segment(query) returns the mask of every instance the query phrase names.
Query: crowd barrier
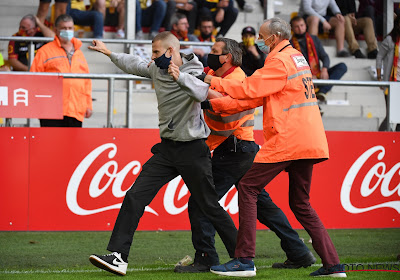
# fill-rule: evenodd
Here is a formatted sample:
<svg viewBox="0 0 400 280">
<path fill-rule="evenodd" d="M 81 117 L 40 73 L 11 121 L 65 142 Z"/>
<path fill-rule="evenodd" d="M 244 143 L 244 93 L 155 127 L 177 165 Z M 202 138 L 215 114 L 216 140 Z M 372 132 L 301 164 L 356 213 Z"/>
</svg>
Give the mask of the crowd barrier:
<svg viewBox="0 0 400 280">
<path fill-rule="evenodd" d="M 60 128 L 6 128 L 0 128 L 0 231 L 30 231 L 111 230 L 125 193 L 137 177 L 143 165 L 151 155 L 150 148 L 160 141 L 158 129 Z M 315 165 L 311 190 L 311 203 L 327 228 L 391 228 L 400 227 L 400 132 L 331 132 L 327 133 L 331 159 Z M 164 186 L 146 209 L 138 230 L 190 230 L 190 225 L 188 220 L 187 207 L 189 193 L 181 178 L 177 177 Z M 288 175 L 284 171 L 266 188 L 274 201 L 287 215 L 290 222 L 294 228 L 302 228 L 290 210 L 288 203 Z M 220 202 L 237 224 L 238 220 L 237 191 L 233 187 Z M 262 131 L 255 131 L 256 143 L 263 144 Z M 258 224 L 258 229 L 265 229 L 262 225 Z"/>
</svg>

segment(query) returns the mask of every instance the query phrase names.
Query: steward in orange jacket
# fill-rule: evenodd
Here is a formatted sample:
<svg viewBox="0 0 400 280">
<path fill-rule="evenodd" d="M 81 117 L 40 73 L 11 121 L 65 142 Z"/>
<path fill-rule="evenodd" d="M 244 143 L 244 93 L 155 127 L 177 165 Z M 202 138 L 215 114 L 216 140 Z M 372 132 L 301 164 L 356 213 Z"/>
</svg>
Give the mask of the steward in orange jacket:
<svg viewBox="0 0 400 280">
<path fill-rule="evenodd" d="M 33 72 L 46 72 L 69 73 L 89 73 L 88 65 L 82 51 L 81 50 L 82 42 L 75 38 L 70 39 L 67 44 L 71 44 L 71 51 L 67 52 L 64 45 L 67 39 L 60 38 L 60 30 L 58 30 L 56 24 L 56 30 L 57 36 L 55 36 L 54 41 L 50 42 L 39 49 L 33 61 L 30 71 Z M 92 88 L 92 84 L 90 79 L 65 79 L 63 81 L 63 115 L 69 117 L 70 117 L 82 122 L 85 116 L 90 117 L 92 109 L 92 98 L 91 94 Z M 59 21 L 58 27 L 62 26 L 62 28 L 73 27 L 73 22 L 71 17 L 71 21 Z M 68 19 L 68 15 L 62 15 Z M 68 30 L 62 29 L 63 32 Z"/>
<path fill-rule="evenodd" d="M 239 229 L 235 254 L 235 259 L 226 264 L 211 267 L 210 271 L 217 274 L 231 276 L 256 276 L 256 269 L 251 258 L 255 258 L 256 229 L 258 196 L 264 188 L 270 182 L 282 171 L 287 171 L 289 176 L 289 205 L 296 218 L 309 234 L 313 241 L 312 245 L 322 260 L 323 267 L 309 275 L 314 276 L 328 276 L 347 277 L 341 264 L 335 248 L 324 226 L 309 202 L 313 165 L 329 157 L 327 141 L 314 90 L 310 68 L 304 56 L 292 47 L 289 41 L 291 30 L 289 24 L 280 18 L 272 18 L 263 23 L 259 31 L 259 38 L 256 42 L 260 50 L 267 54 L 264 66 L 242 82 L 233 79 L 228 80 L 210 76 L 206 76 L 204 81 L 211 84 L 211 88 L 219 92 L 224 92 L 236 99 L 254 99 L 258 101 L 263 100 L 263 122 L 264 144 L 258 153 L 252 166 L 239 182 L 238 190 L 239 210 Z M 311 265 L 307 255 L 297 260 L 288 259 L 289 263 L 294 263 Z M 212 108 L 218 112 L 218 108 L 212 104 Z M 282 267 L 286 263 L 272 266 Z"/>
</svg>

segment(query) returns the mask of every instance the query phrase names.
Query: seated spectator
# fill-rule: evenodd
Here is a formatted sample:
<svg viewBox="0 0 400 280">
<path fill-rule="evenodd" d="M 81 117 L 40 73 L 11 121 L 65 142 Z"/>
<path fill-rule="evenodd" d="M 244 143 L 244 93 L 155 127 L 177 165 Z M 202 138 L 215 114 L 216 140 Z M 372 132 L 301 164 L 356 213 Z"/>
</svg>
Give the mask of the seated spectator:
<svg viewBox="0 0 400 280">
<path fill-rule="evenodd" d="M 349 46 L 351 54 L 358 58 L 366 58 L 366 56 L 361 52 L 360 47 L 355 37 L 355 34 L 364 34 L 365 40 L 366 41 L 368 50 L 367 51 L 368 58 L 375 59 L 377 54 L 377 42 L 375 34 L 373 20 L 369 17 L 356 17 L 356 5 L 355 0 L 335 0 L 342 13 L 345 19 L 345 38 Z"/>
<path fill-rule="evenodd" d="M 28 64 L 29 60 L 29 53 L 28 51 L 29 41 L 10 41 L 8 48 L 8 60 L 11 67 L 13 71 L 29 71 L 29 66 Z M 19 27 L 19 31 L 12 36 L 42 37 L 54 37 L 55 33 L 50 29 L 43 24 L 38 18 L 31 14 L 28 14 L 21 19 Z M 35 54 L 37 50 L 45 44 L 44 42 L 34 42 L 35 50 Z"/>
<path fill-rule="evenodd" d="M 313 77 L 317 79 L 332 80 L 339 80 L 347 71 L 347 67 L 344 63 L 340 63 L 330 68 L 330 60 L 321 43 L 317 36 L 308 33 L 306 24 L 303 18 L 299 16 L 295 16 L 290 22 L 293 33 L 293 37 L 290 41 L 292 45 L 304 55 L 310 67 Z M 331 89 L 333 85 L 324 85 L 315 90 L 318 100 L 322 102 L 326 102 L 326 95 Z M 320 60 L 322 63 L 322 68 L 320 65 Z"/>
<path fill-rule="evenodd" d="M 400 18 L 399 16 L 394 19 L 394 26 L 392 30 L 385 38 L 382 42 L 378 52 L 376 60 L 377 80 L 380 81 L 400 81 L 400 70 L 399 68 L 400 64 L 398 63 L 400 56 L 399 57 L 400 37 Z M 387 115 L 382 122 L 379 127 L 379 131 L 384 131 L 388 130 L 387 123 Z M 387 105 L 388 92 L 385 89 L 385 100 Z M 395 131 L 400 131 L 400 125 L 397 124 Z M 384 70 L 382 76 L 382 65 Z"/>
<path fill-rule="evenodd" d="M 103 38 L 104 19 L 102 13 L 98 11 L 94 10 L 86 10 L 86 8 L 83 0 L 71 0 L 70 4 L 68 5 L 67 12 L 73 19 L 76 25 L 87 26 L 93 26 L 93 38 Z"/>
<path fill-rule="evenodd" d="M 45 22 L 46 17 L 48 14 L 49 9 L 51 1 L 52 0 L 40 0 L 37 12 L 37 17 L 39 18 L 40 22 L 44 24 Z M 68 2 L 69 4 L 70 0 L 55 0 L 55 18 L 56 18 L 61 15 L 66 13 Z"/>
<path fill-rule="evenodd" d="M 10 71 L 10 70 L 9 66 L 5 64 L 3 56 L 1 52 L 0 53 L 0 71 Z"/>
<path fill-rule="evenodd" d="M 213 44 L 216 40 L 215 35 L 214 37 L 213 33 L 215 29 L 213 22 L 213 20 L 209 17 L 204 17 L 200 19 L 199 23 L 199 27 L 200 35 L 196 38 L 198 38 L 200 42 L 213 42 Z M 202 61 L 204 66 L 207 67 L 207 59 L 208 55 L 211 51 L 211 46 L 196 46 L 196 48 L 203 49 L 204 54 L 203 57 L 203 61 Z"/>
<path fill-rule="evenodd" d="M 166 14 L 167 5 L 164 0 L 153 0 L 150 2 L 146 0 L 141 0 L 136 0 L 136 9 L 137 7 L 136 16 L 136 27 L 137 35 L 139 35 L 143 25 L 145 27 L 150 27 L 150 31 L 149 38 L 151 41 L 159 32 L 159 30 L 163 22 L 164 18 Z M 137 4 L 140 1 L 140 5 Z M 136 36 L 137 38 L 140 36 Z"/>
<path fill-rule="evenodd" d="M 173 17 L 171 21 L 172 25 L 172 28 L 171 33 L 175 35 L 178 39 L 180 41 L 187 41 L 198 42 L 199 40 L 195 35 L 191 34 L 188 33 L 188 29 L 189 25 L 186 17 L 184 14 L 176 13 Z M 187 54 L 194 53 L 205 66 L 206 64 L 205 54 L 202 48 L 198 48 L 198 47 L 193 48 L 192 46 L 185 45 L 181 45 L 181 49 L 180 52 Z"/>
<path fill-rule="evenodd" d="M 256 32 L 254 28 L 250 26 L 246 26 L 242 31 L 242 41 L 240 44 L 243 53 L 242 58 L 242 63 L 241 67 L 247 76 L 251 76 L 256 70 L 262 68 L 264 64 L 266 58 L 264 53 L 259 49 L 255 43 L 256 36 Z"/>
<path fill-rule="evenodd" d="M 125 0 L 91 0 L 91 10 L 97 11 L 103 14 L 103 21 L 104 25 L 108 25 L 107 20 L 108 20 L 107 15 L 107 8 L 109 12 L 109 15 L 115 13 L 116 10 L 116 14 L 118 18 L 117 20 L 116 33 L 115 37 L 118 38 L 125 38 L 124 25 L 125 27 Z"/>
<path fill-rule="evenodd" d="M 166 30 L 170 31 L 171 29 L 171 19 L 173 15 L 177 12 L 183 14 L 185 14 L 188 20 L 189 26 L 189 34 L 193 34 L 196 27 L 197 19 L 197 4 L 195 1 L 187 0 L 165 0 L 167 3 L 167 12 L 164 21 L 163 26 L 164 26 Z"/>
<path fill-rule="evenodd" d="M 199 17 L 207 16 L 213 18 L 215 27 L 220 27 L 218 32 L 217 37 L 224 37 L 231 27 L 236 20 L 238 14 L 238 10 L 233 6 L 233 0 L 197 0 L 199 15 Z"/>
<path fill-rule="evenodd" d="M 334 0 L 301 0 L 299 16 L 305 17 L 308 28 L 308 32 L 312 35 L 317 36 L 319 32 L 328 32 L 332 29 L 334 32 L 336 41 L 337 55 L 339 57 L 346 57 L 350 56 L 349 52 L 344 49 L 345 30 L 344 23 L 345 23 L 344 18 L 341 13 L 339 8 Z M 335 16 L 330 16 L 327 14 L 328 6 L 334 15 Z"/>
<path fill-rule="evenodd" d="M 371 18 L 374 24 L 375 32 L 377 36 L 383 36 L 383 1 L 371 0 L 359 0 L 358 10 L 356 14 L 357 19 L 358 18 L 367 17 Z"/>
</svg>

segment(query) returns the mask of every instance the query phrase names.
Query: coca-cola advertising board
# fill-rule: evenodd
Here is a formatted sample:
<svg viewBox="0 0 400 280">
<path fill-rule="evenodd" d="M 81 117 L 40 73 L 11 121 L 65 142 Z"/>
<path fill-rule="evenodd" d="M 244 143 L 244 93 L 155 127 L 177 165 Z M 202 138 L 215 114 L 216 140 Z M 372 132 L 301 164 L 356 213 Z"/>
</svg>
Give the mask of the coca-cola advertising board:
<svg viewBox="0 0 400 280">
<path fill-rule="evenodd" d="M 125 194 L 137 177 L 143 165 L 151 156 L 150 148 L 160 141 L 158 129 L 98 129 L 76 128 L 0 128 L 0 230 L 7 231 L 32 230 L 112 230 L 117 215 Z M 400 133 L 380 132 L 326 132 L 330 149 L 330 159 L 314 166 L 313 180 L 311 190 L 311 203 L 327 228 L 384 228 L 400 226 Z M 187 204 L 190 194 L 181 178 L 177 177 L 164 186 L 146 209 L 137 230 L 186 230 L 190 229 L 187 211 Z M 284 172 L 265 188 L 273 200 L 285 212 L 294 228 L 302 228 L 291 212 L 288 203 L 288 174 Z M 237 193 L 234 187 L 219 202 L 230 214 L 237 225 L 238 218 Z M 262 131 L 255 131 L 256 142 L 262 145 Z M 263 225 L 259 224 L 258 229 L 264 229 Z"/>
</svg>

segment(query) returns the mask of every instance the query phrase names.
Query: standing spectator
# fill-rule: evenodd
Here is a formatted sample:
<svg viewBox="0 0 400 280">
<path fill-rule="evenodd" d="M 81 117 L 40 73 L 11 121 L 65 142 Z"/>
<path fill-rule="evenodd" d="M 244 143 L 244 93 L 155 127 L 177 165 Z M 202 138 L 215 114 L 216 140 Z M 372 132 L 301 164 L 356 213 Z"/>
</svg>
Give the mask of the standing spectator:
<svg viewBox="0 0 400 280">
<path fill-rule="evenodd" d="M 264 144 L 257 154 L 252 166 L 239 183 L 238 189 L 239 213 L 239 229 L 234 259 L 225 264 L 211 267 L 211 272 L 222 275 L 247 277 L 256 275 L 256 269 L 253 260 L 255 256 L 257 209 L 257 198 L 261 191 L 282 171 L 287 171 L 289 178 L 289 205 L 296 218 L 309 234 L 312 239 L 312 246 L 321 258 L 323 266 L 309 276 L 328 276 L 345 277 L 344 266 L 340 264 L 339 258 L 327 231 L 309 201 L 313 165 L 329 158 L 328 145 L 323 125 L 313 87 L 311 72 L 302 54 L 290 46 L 289 39 L 291 34 L 289 24 L 279 18 L 272 18 L 264 22 L 260 27 L 258 44 L 261 50 L 268 54 L 263 68 L 259 69 L 251 76 L 242 81 L 206 76 L 204 80 L 212 86 L 217 91 L 226 93 L 236 99 L 262 99 L 264 112 L 263 118 Z"/>
<path fill-rule="evenodd" d="M 176 13 L 172 18 L 171 22 L 172 24 L 172 28 L 171 33 L 177 37 L 179 41 L 183 41 L 188 42 L 186 41 L 198 42 L 199 40 L 195 35 L 191 34 L 188 33 L 188 29 L 189 25 L 186 17 L 184 14 Z M 196 55 L 203 64 L 203 66 L 206 65 L 207 57 L 206 59 L 205 53 L 203 49 L 198 47 L 194 47 L 186 45 L 181 45 L 181 49 L 180 51 L 185 54 L 189 54 L 192 53 L 196 54 Z"/>
<path fill-rule="evenodd" d="M 28 49 L 29 41 L 10 41 L 8 48 L 8 60 L 13 71 L 29 71 L 29 54 Z M 12 36 L 40 37 L 54 37 L 55 33 L 50 29 L 43 24 L 38 18 L 31 14 L 28 14 L 21 19 L 19 27 L 19 31 Z M 45 44 L 44 42 L 34 42 L 35 52 Z"/>
<path fill-rule="evenodd" d="M 385 38 L 382 42 L 376 59 L 377 81 L 400 81 L 399 57 L 400 37 L 400 16 L 397 16 L 394 21 L 394 26 L 392 30 Z M 379 131 L 384 131 L 388 130 L 387 124 L 387 120 L 388 116 L 386 115 L 385 119 L 382 122 L 379 127 Z M 387 88 L 384 93 L 386 105 L 388 101 L 388 93 Z M 398 123 L 395 130 L 400 132 L 400 126 Z M 382 74 L 382 65 L 383 67 L 383 77 Z"/>
<path fill-rule="evenodd" d="M 301 16 L 293 17 L 290 23 L 294 35 L 290 41 L 293 47 L 302 53 L 306 59 L 311 69 L 313 79 L 324 79 L 339 80 L 347 71 L 347 67 L 344 63 L 340 63 L 330 68 L 330 60 L 321 43 L 317 36 L 312 35 L 306 32 L 307 28 L 305 21 Z M 326 102 L 326 94 L 330 91 L 333 86 L 331 85 L 324 85 L 319 87 L 317 93 L 317 99 L 322 102 Z M 320 61 L 323 63 L 321 68 Z"/>
<path fill-rule="evenodd" d="M 213 33 L 215 29 L 213 22 L 213 20 L 209 17 L 202 17 L 199 21 L 199 27 L 200 35 L 196 38 L 198 38 L 200 42 L 212 42 L 214 43 L 216 39 Z M 208 66 L 207 61 L 208 55 L 211 51 L 211 47 L 209 46 L 198 46 L 195 48 L 203 49 L 203 53 L 204 53 L 202 61 L 204 66 L 206 67 Z"/>
<path fill-rule="evenodd" d="M 299 16 L 305 17 L 308 28 L 308 32 L 312 35 L 317 36 L 319 32 L 329 32 L 332 28 L 334 31 L 336 41 L 337 55 L 339 57 L 347 57 L 351 55 L 344 49 L 345 29 L 345 21 L 343 17 L 339 8 L 334 0 L 301 0 Z M 335 16 L 330 16 L 327 14 L 328 6 L 334 15 Z"/>
<path fill-rule="evenodd" d="M 364 34 L 365 40 L 367 44 L 367 56 L 371 59 L 375 59 L 377 54 L 377 41 L 376 39 L 373 21 L 370 17 L 356 17 L 356 5 L 355 0 L 336 0 L 336 1 L 345 19 L 345 38 L 349 46 L 350 52 L 357 58 L 366 58 L 366 56 L 361 52 L 360 47 L 356 39 L 355 35 Z"/>
<path fill-rule="evenodd" d="M 193 198 L 218 232 L 230 256 L 234 253 L 237 232 L 234 224 L 228 213 L 220 206 L 213 181 L 210 151 L 204 140 L 211 134 L 204 120 L 201 110 L 201 102 L 207 98 L 208 90 L 208 85 L 198 80 L 195 76 L 202 74 L 203 66 L 193 54 L 185 55 L 180 53 L 180 44 L 176 37 L 169 32 L 161 32 L 152 40 L 152 58 L 155 62 L 150 64 L 138 56 L 112 53 L 102 42 L 95 40 L 90 49 L 98 51 L 110 57 L 113 63 L 125 72 L 153 79 L 157 97 L 160 120 L 159 124 L 160 130 L 161 142 L 152 147 L 153 156 L 144 164 L 143 168 L 135 182 L 126 194 L 117 218 L 107 249 L 113 253 L 106 255 L 91 255 L 90 260 L 95 266 L 119 275 L 125 275 L 128 264 L 128 257 L 134 234 L 146 207 L 150 203 L 162 186 L 177 176 L 181 175 Z"/>
<path fill-rule="evenodd" d="M 214 21 L 215 26 L 220 28 L 218 32 L 217 37 L 224 37 L 236 20 L 238 14 L 238 10 L 233 6 L 233 0 L 197 0 L 198 5 L 199 17 L 206 16 L 211 17 Z"/>
<path fill-rule="evenodd" d="M 73 19 L 75 24 L 83 26 L 93 26 L 93 38 L 103 38 L 103 34 L 104 20 L 102 13 L 98 11 L 94 10 L 86 10 L 86 8 L 83 0 L 72 0 L 68 6 L 67 12 Z"/>
<path fill-rule="evenodd" d="M 37 17 L 39 18 L 40 22 L 44 24 L 45 22 L 46 17 L 48 13 L 51 1 L 52 0 L 40 0 L 37 12 Z M 59 16 L 66 13 L 67 8 L 67 4 L 68 4 L 70 0 L 55 0 L 55 17 L 53 18 L 58 18 L 58 16 Z"/>
<path fill-rule="evenodd" d="M 242 62 L 241 67 L 247 76 L 251 76 L 256 70 L 262 68 L 264 64 L 265 58 L 265 54 L 256 46 L 255 41 L 256 32 L 254 28 L 250 26 L 246 26 L 242 31 L 242 40 L 241 45 L 243 53 Z"/>
<path fill-rule="evenodd" d="M 136 15 L 140 17 L 135 20 L 137 25 L 136 29 L 138 33 L 143 25 L 145 27 L 150 27 L 150 32 L 149 39 L 152 40 L 159 32 L 159 30 L 163 22 L 164 18 L 166 14 L 167 4 L 164 0 L 155 0 L 151 1 L 151 5 L 148 0 L 136 0 L 136 8 L 139 7 L 139 11 L 136 11 Z M 137 4 L 138 1 L 140 1 L 140 5 Z"/>
<path fill-rule="evenodd" d="M 235 107 L 231 114 L 221 114 L 213 112 L 207 101 L 201 106 L 208 109 L 204 110 L 205 120 L 210 129 L 211 133 L 206 142 L 210 150 L 214 150 L 212 160 L 213 177 L 217 193 L 220 199 L 228 192 L 233 184 L 237 187 L 240 180 L 251 166 L 259 148 L 255 142 L 253 133 L 254 123 L 254 108 L 262 105 L 263 99 L 243 100 L 235 100 L 229 97 L 212 99 L 211 98 L 224 95 L 209 89 L 208 98 L 223 105 L 237 102 L 241 105 Z M 275 232 L 281 240 L 281 246 L 289 259 L 283 263 L 274 263 L 273 268 L 293 268 L 307 267 L 315 263 L 315 258 L 304 243 L 300 239 L 296 231 L 292 229 L 284 213 L 273 202 L 267 192 L 263 190 L 257 198 L 257 217 L 259 221 Z M 189 198 L 188 209 L 192 233 L 192 242 L 196 252 L 193 264 L 186 266 L 176 266 L 174 272 L 186 273 L 209 272 L 210 266 L 219 265 L 219 258 L 214 245 L 215 229 L 202 212 L 194 199 Z M 240 67 L 241 61 L 241 48 L 236 41 L 226 38 L 217 38 L 209 57 L 211 69 L 206 74 L 225 79 L 233 79 L 242 81 L 247 77 Z M 241 112 L 237 109 L 248 105 L 251 109 Z"/>
<path fill-rule="evenodd" d="M 196 27 L 197 21 L 197 4 L 195 1 L 185 0 L 166 0 L 167 2 L 167 12 L 165 17 L 163 26 L 164 26 L 166 30 L 170 31 L 172 27 L 171 26 L 171 19 L 176 12 L 183 14 L 185 14 L 188 20 L 189 26 L 189 34 L 193 34 Z"/>
<path fill-rule="evenodd" d="M 56 35 L 53 41 L 40 48 L 35 57 L 30 72 L 36 72 L 77 73 L 89 73 L 89 69 L 85 58 L 81 50 L 82 42 L 73 37 L 74 33 L 74 23 L 72 17 L 66 14 L 58 17 L 55 22 L 55 27 Z M 41 119 L 40 122 L 41 127 L 82 127 L 84 117 L 89 118 L 92 114 L 92 96 L 91 98 L 92 85 L 90 79 L 63 79 L 63 120 L 49 119 Z"/>
</svg>

